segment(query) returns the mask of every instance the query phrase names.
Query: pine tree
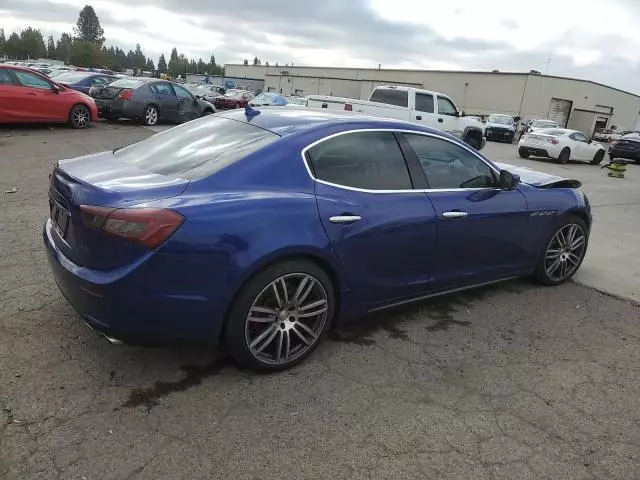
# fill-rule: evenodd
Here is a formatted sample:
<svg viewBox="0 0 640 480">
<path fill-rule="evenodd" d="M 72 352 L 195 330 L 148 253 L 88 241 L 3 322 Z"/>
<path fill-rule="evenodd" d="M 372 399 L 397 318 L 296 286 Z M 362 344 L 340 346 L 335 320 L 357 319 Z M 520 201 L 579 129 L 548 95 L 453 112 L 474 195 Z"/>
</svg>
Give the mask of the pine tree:
<svg viewBox="0 0 640 480">
<path fill-rule="evenodd" d="M 152 58 L 148 58 L 146 62 L 146 66 L 145 69 L 152 72 L 156 69 L 155 68 Z"/>
<path fill-rule="evenodd" d="M 165 59 L 164 54 L 161 54 L 158 61 L 158 69 L 159 73 L 163 73 L 163 74 L 167 73 L 167 64 Z"/>
<path fill-rule="evenodd" d="M 245 59 L 243 64 L 246 66 L 247 64 L 248 66 L 248 61 L 249 60 Z"/>
<path fill-rule="evenodd" d="M 4 57 L 5 53 L 6 38 L 5 37 L 4 28 L 0 28 L 0 57 Z"/>
<path fill-rule="evenodd" d="M 80 11 L 76 26 L 74 30 L 76 38 L 82 41 L 100 44 L 104 42 L 104 31 L 101 26 L 98 18 L 92 6 L 86 4 L 85 7 Z"/>
<path fill-rule="evenodd" d="M 71 35 L 67 33 L 63 33 L 59 39 L 56 44 L 55 55 L 55 59 L 67 62 L 69 61 L 69 54 L 72 41 Z"/>
<path fill-rule="evenodd" d="M 23 57 L 31 58 L 35 59 L 45 57 L 47 53 L 46 46 L 42 35 L 40 31 L 29 27 L 21 32 L 20 36 L 21 52 Z"/>
<path fill-rule="evenodd" d="M 49 35 L 47 45 L 47 58 L 51 59 L 55 58 L 55 49 L 56 49 L 54 40 L 52 35 Z"/>
</svg>

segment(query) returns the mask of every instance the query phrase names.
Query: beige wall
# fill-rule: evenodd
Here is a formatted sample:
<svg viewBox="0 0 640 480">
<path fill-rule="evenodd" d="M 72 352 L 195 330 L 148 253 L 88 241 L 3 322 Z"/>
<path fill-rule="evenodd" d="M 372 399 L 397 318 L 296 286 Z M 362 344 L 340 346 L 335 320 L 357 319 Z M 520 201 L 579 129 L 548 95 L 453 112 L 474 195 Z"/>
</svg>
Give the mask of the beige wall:
<svg viewBox="0 0 640 480">
<path fill-rule="evenodd" d="M 640 113 L 640 97 L 592 83 L 560 78 L 514 73 L 458 72 L 412 70 L 387 70 L 311 67 L 226 65 L 226 75 L 235 77 L 266 78 L 265 86 L 281 81 L 279 87 L 287 87 L 289 83 L 285 78 L 291 79 L 292 85 L 303 90 L 304 94 L 321 94 L 366 99 L 375 86 L 385 84 L 404 84 L 441 92 L 451 97 L 458 107 L 470 114 L 506 113 L 516 116 L 520 114 L 523 119 L 544 118 L 548 115 L 551 97 L 573 101 L 573 108 L 592 110 L 613 107 L 613 115 L 610 122 L 621 130 L 634 128 Z M 278 81 L 282 71 L 289 71 L 287 75 Z M 285 94 L 294 90 L 287 91 L 283 88 Z"/>
<path fill-rule="evenodd" d="M 588 136 L 592 136 L 594 131 L 596 117 L 596 113 L 574 110 L 572 113 L 568 123 L 567 128 L 578 130 L 584 133 Z"/>
</svg>

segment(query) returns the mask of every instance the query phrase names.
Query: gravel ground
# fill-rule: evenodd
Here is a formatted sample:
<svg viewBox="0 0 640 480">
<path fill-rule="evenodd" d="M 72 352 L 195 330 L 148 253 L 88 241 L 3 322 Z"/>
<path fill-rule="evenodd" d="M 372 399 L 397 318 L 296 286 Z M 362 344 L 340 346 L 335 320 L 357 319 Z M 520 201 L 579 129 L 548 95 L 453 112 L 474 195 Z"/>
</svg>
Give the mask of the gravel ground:
<svg viewBox="0 0 640 480">
<path fill-rule="evenodd" d="M 446 479 L 640 479 L 640 307 L 574 284 L 549 289 L 521 280 L 370 317 L 335 330 L 307 363 L 281 374 L 260 375 L 239 369 L 223 352 L 194 349 L 148 349 L 112 346 L 86 328 L 56 289 L 46 264 L 39 231 L 47 214 L 47 177 L 54 160 L 112 148 L 146 137 L 151 132 L 138 126 L 99 124 L 87 131 L 42 128 L 0 129 L 0 270 L 0 478 L 13 479 L 303 479 L 307 478 Z"/>
</svg>

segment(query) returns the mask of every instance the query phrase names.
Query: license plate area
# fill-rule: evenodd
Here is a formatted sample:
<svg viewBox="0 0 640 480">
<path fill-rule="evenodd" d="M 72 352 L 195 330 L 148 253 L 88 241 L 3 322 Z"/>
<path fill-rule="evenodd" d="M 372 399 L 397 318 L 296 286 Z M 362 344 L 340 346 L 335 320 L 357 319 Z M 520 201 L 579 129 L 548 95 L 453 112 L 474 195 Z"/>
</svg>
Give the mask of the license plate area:
<svg viewBox="0 0 640 480">
<path fill-rule="evenodd" d="M 70 212 L 64 208 L 61 204 L 51 197 L 49 197 L 50 217 L 52 221 L 54 227 L 60 236 L 60 237 L 64 239 L 68 232 L 70 220 Z"/>
</svg>

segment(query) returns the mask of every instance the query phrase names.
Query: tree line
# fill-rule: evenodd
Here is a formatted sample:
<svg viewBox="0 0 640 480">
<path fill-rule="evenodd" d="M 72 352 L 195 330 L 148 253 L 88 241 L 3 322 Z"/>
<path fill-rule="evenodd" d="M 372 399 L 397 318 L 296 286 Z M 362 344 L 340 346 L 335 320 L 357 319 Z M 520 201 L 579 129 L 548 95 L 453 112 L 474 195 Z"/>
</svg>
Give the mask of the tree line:
<svg viewBox="0 0 640 480">
<path fill-rule="evenodd" d="M 57 41 L 50 35 L 46 41 L 39 30 L 29 27 L 19 32 L 12 32 L 7 39 L 3 28 L 0 28 L 0 58 L 6 57 L 11 59 L 22 60 L 42 58 L 57 60 L 80 67 L 96 67 L 119 71 L 130 69 L 162 73 L 175 77 L 189 73 L 206 73 L 210 75 L 224 75 L 224 66 L 216 64 L 214 54 L 206 63 L 201 57 L 197 60 L 188 58 L 183 54 L 179 54 L 176 48 L 172 49 L 168 64 L 163 53 L 159 58 L 156 65 L 152 58 L 145 56 L 139 43 L 134 51 L 130 50 L 126 53 L 118 47 L 105 45 L 104 31 L 92 6 L 86 5 L 80 12 L 73 34 L 63 33 Z"/>
</svg>

